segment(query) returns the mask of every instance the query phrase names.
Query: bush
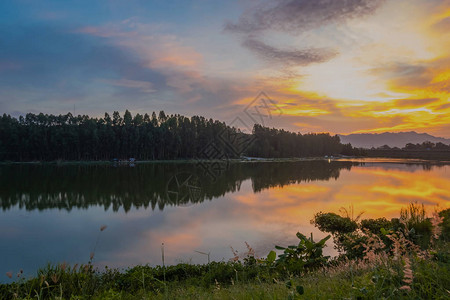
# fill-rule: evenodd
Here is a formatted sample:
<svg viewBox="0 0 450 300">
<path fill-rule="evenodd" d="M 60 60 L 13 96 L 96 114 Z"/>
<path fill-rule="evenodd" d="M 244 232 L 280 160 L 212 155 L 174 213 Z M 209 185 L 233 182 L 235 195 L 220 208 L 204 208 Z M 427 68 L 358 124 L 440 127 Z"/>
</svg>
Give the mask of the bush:
<svg viewBox="0 0 450 300">
<path fill-rule="evenodd" d="M 343 217 L 338 215 L 334 213 L 328 213 L 318 212 L 314 217 L 312 223 L 316 225 L 321 231 L 330 233 L 334 235 L 339 234 L 353 233 L 358 227 L 358 224 L 354 221 L 347 217 Z"/>
<path fill-rule="evenodd" d="M 439 216 L 443 218 L 443 222 L 440 224 L 441 230 L 441 239 L 447 242 L 449 242 L 450 240 L 450 207 L 449 209 L 443 210 L 439 212 Z"/>
<path fill-rule="evenodd" d="M 361 221 L 361 229 L 365 229 L 376 235 L 380 235 L 381 231 L 382 228 L 386 230 L 393 229 L 393 225 L 392 222 L 383 217 L 384 218 L 372 219 L 365 219 Z"/>
</svg>

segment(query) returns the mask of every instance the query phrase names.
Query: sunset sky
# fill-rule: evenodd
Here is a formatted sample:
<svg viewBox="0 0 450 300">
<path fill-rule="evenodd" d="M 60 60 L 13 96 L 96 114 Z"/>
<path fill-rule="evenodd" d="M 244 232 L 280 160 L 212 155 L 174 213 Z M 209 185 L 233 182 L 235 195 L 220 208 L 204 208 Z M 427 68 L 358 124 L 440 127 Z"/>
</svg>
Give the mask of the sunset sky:
<svg viewBox="0 0 450 300">
<path fill-rule="evenodd" d="M 201 115 L 232 123 L 238 117 L 247 123 L 251 123 L 248 107 L 266 115 L 264 125 L 304 132 L 357 133 L 361 132 L 414 131 L 450 138 L 450 0 L 341 0 L 215 1 L 199 0 L 193 1 L 135 0 L 63 1 L 1 0 L 0 5 L 0 113 L 7 113 L 16 117 L 30 112 L 87 114 L 100 117 L 105 112 L 130 110 L 133 114 L 164 110 L 169 114 Z M 269 105 L 263 108 L 260 101 L 252 102 L 262 90 L 274 102 L 263 102 Z"/>
</svg>

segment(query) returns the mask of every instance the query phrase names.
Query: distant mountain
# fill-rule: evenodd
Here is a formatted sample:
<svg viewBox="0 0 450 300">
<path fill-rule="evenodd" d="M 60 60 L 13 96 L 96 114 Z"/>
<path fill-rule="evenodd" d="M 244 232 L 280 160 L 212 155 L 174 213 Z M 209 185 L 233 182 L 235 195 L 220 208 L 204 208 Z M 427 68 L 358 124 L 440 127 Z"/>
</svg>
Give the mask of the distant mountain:
<svg viewBox="0 0 450 300">
<path fill-rule="evenodd" d="M 435 143 L 441 142 L 447 145 L 450 144 L 450 139 L 442 138 L 433 136 L 426 133 L 419 133 L 412 131 L 410 132 L 401 132 L 395 133 L 387 132 L 379 134 L 375 134 L 367 133 L 361 134 L 339 135 L 343 144 L 350 143 L 355 147 L 370 148 L 374 147 L 376 148 L 385 145 L 392 147 L 397 147 L 402 148 L 408 143 L 414 143 L 412 144 L 422 143 L 428 141 Z"/>
</svg>

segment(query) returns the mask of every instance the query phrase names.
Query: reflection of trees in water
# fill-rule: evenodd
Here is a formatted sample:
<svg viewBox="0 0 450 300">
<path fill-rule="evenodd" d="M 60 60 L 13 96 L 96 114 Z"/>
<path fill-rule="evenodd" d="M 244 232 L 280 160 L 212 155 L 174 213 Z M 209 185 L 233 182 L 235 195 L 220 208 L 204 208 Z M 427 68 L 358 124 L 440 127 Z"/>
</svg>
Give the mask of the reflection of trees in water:
<svg viewBox="0 0 450 300">
<path fill-rule="evenodd" d="M 253 191 L 258 192 L 264 189 L 296 183 L 321 180 L 338 179 L 341 168 L 350 170 L 352 166 L 360 163 L 350 162 L 305 161 L 303 162 L 282 162 L 232 163 L 226 171 L 219 177 L 213 180 L 202 172 L 203 169 L 191 163 L 171 163 L 139 164 L 132 168 L 126 166 L 100 165 L 6 165 L 0 166 L 0 204 L 3 209 L 7 209 L 17 205 L 28 210 L 55 208 L 70 210 L 74 208 L 87 208 L 91 206 L 102 206 L 106 209 L 111 208 L 115 211 L 122 207 L 127 212 L 133 207 L 150 207 L 154 210 L 157 206 L 161 210 L 167 205 L 182 205 L 201 202 L 222 196 L 228 193 L 238 191 L 243 181 L 251 178 Z M 182 178 L 189 178 L 185 175 L 177 177 L 177 174 L 192 174 L 187 185 L 176 190 L 177 184 L 173 185 L 175 179 L 182 183 Z M 170 196 L 170 191 L 177 191 L 176 197 Z"/>
</svg>

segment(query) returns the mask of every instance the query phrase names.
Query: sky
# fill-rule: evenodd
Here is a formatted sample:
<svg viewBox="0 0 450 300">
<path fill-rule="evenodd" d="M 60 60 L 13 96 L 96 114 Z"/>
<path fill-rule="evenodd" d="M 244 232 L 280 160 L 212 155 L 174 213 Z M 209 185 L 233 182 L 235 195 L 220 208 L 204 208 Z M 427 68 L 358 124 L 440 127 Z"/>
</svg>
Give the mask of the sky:
<svg viewBox="0 0 450 300">
<path fill-rule="evenodd" d="M 96 1 L 2 0 L 0 4 L 0 112 L 17 117 L 30 112 L 56 114 L 74 113 L 101 117 L 106 112 L 130 110 L 133 114 L 164 110 L 166 114 L 199 115 L 220 120 L 246 130 L 254 123 L 305 133 L 310 132 L 353 133 L 415 131 L 450 138 L 450 0 L 287 0 L 265 1 L 252 0 L 226 1 L 100 0 Z"/>
</svg>

